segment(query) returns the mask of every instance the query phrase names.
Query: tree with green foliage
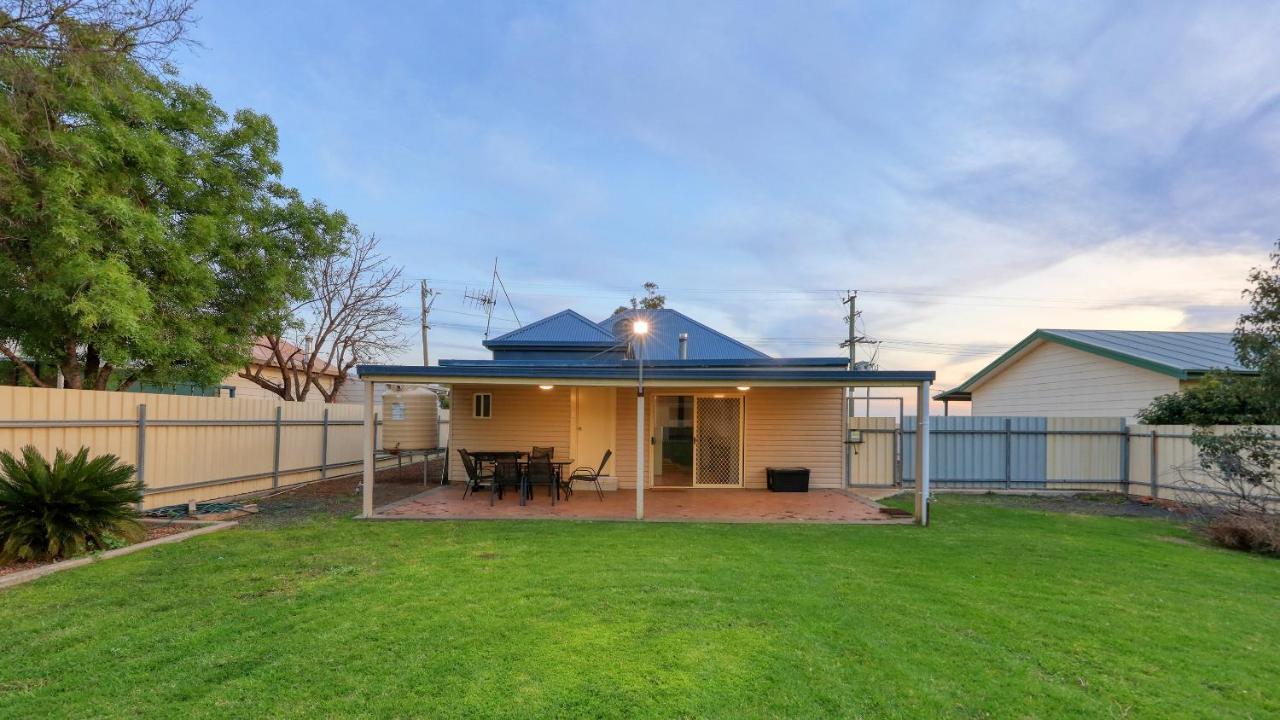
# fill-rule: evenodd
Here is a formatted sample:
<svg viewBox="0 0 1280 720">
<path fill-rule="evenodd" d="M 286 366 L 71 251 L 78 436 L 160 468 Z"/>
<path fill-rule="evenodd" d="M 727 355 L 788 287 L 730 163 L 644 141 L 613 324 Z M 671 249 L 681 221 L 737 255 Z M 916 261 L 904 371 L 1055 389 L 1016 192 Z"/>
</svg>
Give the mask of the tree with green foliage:
<svg viewBox="0 0 1280 720">
<path fill-rule="evenodd" d="M 1147 407 L 1137 413 L 1142 422 L 1153 425 L 1186 424 L 1200 426 L 1250 424 L 1264 424 L 1270 422 L 1272 411 L 1261 383 L 1257 377 L 1214 370 L 1207 374 L 1198 382 L 1179 392 L 1159 396 Z"/>
<path fill-rule="evenodd" d="M 57 38 L 57 44 L 0 45 L 0 351 L 37 386 L 49 385 L 31 366 L 35 363 L 58 366 L 68 388 L 125 389 L 137 382 L 214 384 L 244 361 L 254 337 L 280 329 L 291 306 L 306 295 L 305 271 L 314 260 L 332 251 L 351 229 L 345 216 L 302 198 L 282 183 L 276 130 L 268 117 L 245 109 L 228 116 L 203 88 L 181 84 L 171 69 L 154 70 L 119 40 L 121 29 L 63 14 L 24 34 L 42 33 Z M 0 31 L 23 37 L 22 22 L 7 12 L 0 17 Z"/>
<path fill-rule="evenodd" d="M 623 305 L 614 310 L 614 314 L 625 312 L 633 309 L 642 309 L 653 310 L 665 308 L 666 296 L 657 292 L 659 288 L 658 284 L 651 281 L 643 283 L 644 294 L 640 297 L 632 296 L 629 301 L 630 307 Z"/>
<path fill-rule="evenodd" d="M 1185 482 L 1187 490 L 1204 494 L 1214 505 L 1225 506 L 1228 512 L 1212 521 L 1208 530 L 1215 540 L 1227 546 L 1280 554 L 1280 520 L 1275 516 L 1276 498 L 1280 498 L 1280 441 L 1267 429 L 1259 425 L 1280 425 L 1280 243 L 1270 256 L 1271 266 L 1254 268 L 1249 275 L 1250 287 L 1243 293 L 1251 308 L 1239 318 L 1232 338 L 1239 364 L 1256 369 L 1257 375 L 1247 376 L 1216 372 L 1185 391 L 1159 397 L 1138 416 L 1148 424 L 1195 424 L 1192 440 L 1197 449 L 1199 470 L 1210 479 L 1208 483 L 1188 477 Z M 1222 432 L 1215 431 L 1214 425 L 1233 426 Z"/>
</svg>

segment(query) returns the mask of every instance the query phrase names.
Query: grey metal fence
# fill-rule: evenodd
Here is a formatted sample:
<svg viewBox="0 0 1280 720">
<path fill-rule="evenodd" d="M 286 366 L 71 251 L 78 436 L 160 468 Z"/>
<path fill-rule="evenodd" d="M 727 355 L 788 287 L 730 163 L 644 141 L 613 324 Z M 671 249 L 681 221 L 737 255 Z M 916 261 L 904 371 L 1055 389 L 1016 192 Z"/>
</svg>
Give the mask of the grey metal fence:
<svg viewBox="0 0 1280 720">
<path fill-rule="evenodd" d="M 1121 419 L 1100 423 L 1095 419 L 1081 420 L 1038 417 L 979 417 L 946 416 L 930 418 L 930 471 L 932 484 L 939 488 L 976 489 L 1107 489 L 1127 491 L 1129 484 L 1128 446 L 1131 435 Z M 907 416 L 897 442 L 901 458 L 899 476 L 901 486 L 913 487 L 915 480 L 914 455 L 915 417 Z"/>
</svg>

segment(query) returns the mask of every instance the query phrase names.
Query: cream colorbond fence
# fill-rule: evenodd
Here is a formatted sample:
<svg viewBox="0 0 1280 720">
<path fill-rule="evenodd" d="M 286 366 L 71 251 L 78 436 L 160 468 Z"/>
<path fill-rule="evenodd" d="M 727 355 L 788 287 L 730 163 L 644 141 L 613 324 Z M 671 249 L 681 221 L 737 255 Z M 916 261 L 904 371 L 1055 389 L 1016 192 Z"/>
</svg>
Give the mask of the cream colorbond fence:
<svg viewBox="0 0 1280 720">
<path fill-rule="evenodd" d="M 1214 480 L 1199 469 L 1197 450 L 1191 440 L 1195 427 L 1186 425 L 1138 425 L 1130 428 L 1129 470 L 1130 493 L 1174 500 L 1190 500 L 1203 495 L 1222 491 L 1215 486 Z M 1280 437 L 1280 426 L 1258 426 L 1275 437 Z M 1229 432 L 1232 426 L 1213 426 L 1213 433 Z"/>
<path fill-rule="evenodd" d="M 84 445 L 94 454 L 112 453 L 136 467 L 144 488 L 144 509 L 260 491 L 358 471 L 362 449 L 362 407 L 350 404 L 287 403 L 258 399 L 240 399 L 15 387 L 0 387 L 0 449 L 16 452 L 24 445 L 33 445 L 50 457 L 59 448 L 74 452 Z M 379 464 L 395 463 L 395 458 L 383 458 Z"/>
<path fill-rule="evenodd" d="M 859 442 L 845 442 L 846 460 L 850 468 L 849 485 L 856 486 L 892 485 L 900 483 L 897 420 L 891 417 L 850 417 L 848 429 L 857 433 Z"/>
</svg>

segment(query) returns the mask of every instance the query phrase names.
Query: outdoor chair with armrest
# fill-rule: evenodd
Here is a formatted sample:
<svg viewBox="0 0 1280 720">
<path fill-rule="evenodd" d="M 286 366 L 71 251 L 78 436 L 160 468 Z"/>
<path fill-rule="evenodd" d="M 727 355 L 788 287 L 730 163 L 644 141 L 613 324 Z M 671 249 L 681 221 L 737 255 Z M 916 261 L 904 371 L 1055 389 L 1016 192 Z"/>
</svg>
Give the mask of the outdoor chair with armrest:
<svg viewBox="0 0 1280 720">
<path fill-rule="evenodd" d="M 564 487 L 567 500 L 573 493 L 573 486 L 576 481 L 593 482 L 600 501 L 604 499 L 603 492 L 599 481 L 611 457 L 612 451 L 606 449 L 598 468 L 582 467 L 578 468 L 573 471 Z"/>
<path fill-rule="evenodd" d="M 490 503 L 493 504 L 493 497 L 496 493 L 500 498 L 502 491 L 501 485 L 497 482 L 493 473 L 483 473 L 478 469 L 475 458 L 464 449 L 458 449 L 467 477 L 467 481 L 463 496 L 464 500 L 468 493 L 475 494 L 479 489 L 487 486 L 490 490 Z"/>
</svg>

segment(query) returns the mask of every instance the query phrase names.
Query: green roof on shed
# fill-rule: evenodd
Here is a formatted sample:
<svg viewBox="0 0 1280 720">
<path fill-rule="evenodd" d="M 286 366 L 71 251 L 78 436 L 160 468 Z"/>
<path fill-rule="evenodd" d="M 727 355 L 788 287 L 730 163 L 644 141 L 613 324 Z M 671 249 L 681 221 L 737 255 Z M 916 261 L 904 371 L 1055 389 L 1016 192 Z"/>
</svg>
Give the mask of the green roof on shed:
<svg viewBox="0 0 1280 720">
<path fill-rule="evenodd" d="M 1018 357 L 1037 342 L 1053 342 L 1180 379 L 1190 379 L 1215 369 L 1244 374 L 1254 374 L 1256 370 L 1241 365 L 1236 358 L 1231 333 L 1214 332 L 1137 331 L 1044 329 L 1038 329 L 960 385 L 934 397 L 949 400 L 968 400 L 973 387 Z"/>
</svg>

